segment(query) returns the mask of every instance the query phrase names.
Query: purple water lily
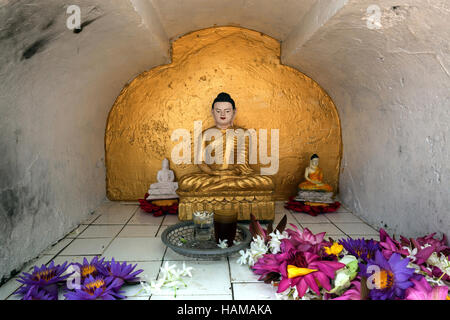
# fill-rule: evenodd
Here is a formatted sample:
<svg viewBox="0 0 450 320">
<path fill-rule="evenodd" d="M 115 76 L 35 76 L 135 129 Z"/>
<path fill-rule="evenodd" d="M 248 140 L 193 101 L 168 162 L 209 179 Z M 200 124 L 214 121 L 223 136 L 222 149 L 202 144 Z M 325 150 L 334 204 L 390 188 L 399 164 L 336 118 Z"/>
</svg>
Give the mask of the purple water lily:
<svg viewBox="0 0 450 320">
<path fill-rule="evenodd" d="M 105 269 L 106 271 L 104 275 L 108 278 L 110 278 L 113 280 L 118 280 L 114 283 L 120 288 L 124 283 L 130 284 L 134 284 L 139 283 L 140 279 L 139 279 L 138 275 L 144 271 L 142 269 L 134 271 L 138 264 L 133 265 L 125 263 L 116 262 L 112 257 L 112 261 L 105 264 Z"/>
<path fill-rule="evenodd" d="M 47 268 L 44 264 L 39 269 L 36 265 L 32 273 L 23 273 L 17 281 L 25 285 L 16 291 L 16 294 L 20 294 L 25 295 L 29 293 L 31 289 L 36 288 L 40 289 L 44 291 L 52 297 L 57 298 L 58 294 L 58 288 L 57 284 L 66 280 L 72 273 L 70 274 L 63 275 L 67 268 L 67 261 L 62 265 L 55 265 L 53 260 Z"/>
<path fill-rule="evenodd" d="M 115 289 L 119 287 L 120 279 L 104 278 L 100 276 L 95 278 L 89 275 L 85 280 L 83 284 L 80 289 L 75 289 L 75 291 L 66 292 L 65 296 L 67 300 L 112 300 L 123 299 L 126 297 L 119 294 L 122 292 L 116 292 Z"/>
<path fill-rule="evenodd" d="M 379 250 L 375 254 L 375 259 L 368 261 L 367 265 L 363 264 L 360 264 L 360 275 L 368 279 L 368 281 L 375 276 L 375 282 L 371 283 L 372 288 L 370 291 L 369 295 L 372 300 L 383 300 L 402 299 L 404 298 L 405 290 L 414 285 L 410 280 L 414 274 L 414 269 L 406 267 L 410 262 L 408 258 L 402 259 L 400 254 L 394 252 L 389 259 L 388 261 Z"/>
<path fill-rule="evenodd" d="M 358 258 L 361 258 L 365 263 L 369 260 L 374 258 L 375 254 L 379 249 L 378 243 L 374 240 L 356 239 L 349 238 L 347 239 L 342 239 L 338 242 L 345 247 L 348 253 Z"/>
<path fill-rule="evenodd" d="M 57 300 L 57 297 L 54 296 L 49 294 L 47 291 L 43 290 L 38 287 L 34 286 L 33 285 L 27 293 L 26 293 L 22 299 L 23 300 Z"/>
<path fill-rule="evenodd" d="M 82 264 L 78 263 L 72 263 L 79 268 L 80 272 L 81 279 L 85 279 L 89 277 L 90 276 L 95 278 L 99 275 L 105 274 L 108 272 L 107 271 L 104 265 L 104 258 L 100 260 L 99 261 L 98 257 L 94 257 L 90 262 L 85 258 L 83 258 L 83 262 Z"/>
</svg>

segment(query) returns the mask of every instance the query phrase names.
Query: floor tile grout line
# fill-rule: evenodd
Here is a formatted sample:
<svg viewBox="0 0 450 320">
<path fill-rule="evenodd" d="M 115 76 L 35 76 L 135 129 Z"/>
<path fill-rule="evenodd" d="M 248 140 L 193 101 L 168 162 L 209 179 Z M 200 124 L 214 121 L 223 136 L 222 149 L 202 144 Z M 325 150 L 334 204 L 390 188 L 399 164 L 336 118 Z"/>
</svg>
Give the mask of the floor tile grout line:
<svg viewBox="0 0 450 320">
<path fill-rule="evenodd" d="M 158 227 L 158 229 L 155 235 L 156 238 L 157 236 L 159 233 L 159 232 L 161 229 L 163 225 L 163 223 L 166 217 L 166 214 Z"/>
<path fill-rule="evenodd" d="M 116 237 L 115 235 L 104 249 L 100 255 L 103 255 L 105 253 L 112 243 L 118 236 L 123 230 L 127 224 L 134 216 L 136 214 L 137 208 L 136 208 L 126 222 L 122 226 L 122 227 L 118 233 L 117 232 Z"/>
<path fill-rule="evenodd" d="M 126 221 L 125 223 L 121 222 L 123 223 L 119 223 L 105 224 L 100 224 L 90 225 L 90 227 L 93 226 L 91 227 L 101 226 L 99 227 L 104 226 L 120 226 L 126 224 Z"/>
<path fill-rule="evenodd" d="M 373 227 L 369 224 L 364 222 L 338 222 L 336 223 L 343 224 L 363 224 L 369 227 L 374 230 L 374 231 L 376 235 L 378 231 Z M 335 226 L 341 230 L 337 225 Z M 359 234 L 364 234 L 364 232 L 363 232 Z M 335 224 L 334 222 L 331 223 Z"/>
<path fill-rule="evenodd" d="M 99 213 L 97 217 L 94 218 L 91 222 L 87 224 L 82 223 L 79 225 L 85 225 L 89 226 L 91 225 L 98 219 L 103 215 L 103 213 Z M 95 210 L 94 212 L 96 212 Z"/>
<path fill-rule="evenodd" d="M 344 234 L 348 237 L 348 234 L 345 232 L 331 221 L 332 226 L 333 225 Z"/>
<path fill-rule="evenodd" d="M 56 245 L 63 240 L 68 239 L 66 240 L 70 240 L 70 242 L 56 253 L 57 254 L 51 254 L 49 255 L 54 255 L 53 258 L 53 259 L 55 258 L 70 245 L 76 240 L 76 238 L 70 239 L 71 238 L 66 238 L 64 237 L 55 244 Z M 46 265 L 50 263 L 51 261 L 50 262 L 46 264 Z"/>
<path fill-rule="evenodd" d="M 231 294 L 232 301 L 236 300 L 234 298 L 234 286 L 232 281 L 231 270 L 230 262 L 230 258 L 229 256 L 225 257 L 227 258 L 228 270 L 229 278 L 229 282 L 230 286 Z"/>
<path fill-rule="evenodd" d="M 82 224 L 80 224 L 76 227 L 66 235 L 65 235 L 63 239 L 70 239 L 72 238 L 68 238 L 69 235 L 82 226 Z M 85 228 L 73 238 L 72 239 L 77 239 L 79 235 L 80 235 L 90 226 L 88 226 Z"/>
<path fill-rule="evenodd" d="M 378 232 L 378 230 L 373 227 L 368 223 L 361 219 L 360 218 L 361 222 L 339 222 L 337 223 L 348 224 L 364 224 L 375 231 L 376 232 Z"/>
</svg>

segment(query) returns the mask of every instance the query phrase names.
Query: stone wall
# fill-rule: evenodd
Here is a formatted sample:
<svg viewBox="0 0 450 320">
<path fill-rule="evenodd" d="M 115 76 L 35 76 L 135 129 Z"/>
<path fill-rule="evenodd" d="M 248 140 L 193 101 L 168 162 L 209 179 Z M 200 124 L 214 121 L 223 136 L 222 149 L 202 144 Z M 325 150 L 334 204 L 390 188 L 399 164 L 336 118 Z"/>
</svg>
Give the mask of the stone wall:
<svg viewBox="0 0 450 320">
<path fill-rule="evenodd" d="M 78 4 L 82 10 L 83 31 L 76 33 L 66 28 L 66 4 L 60 1 L 21 0 L 1 2 L 0 13 L 0 129 L 0 279 L 8 277 L 13 270 L 20 270 L 22 264 L 37 256 L 43 249 L 60 239 L 77 225 L 105 199 L 104 135 L 108 113 L 122 87 L 136 75 L 153 66 L 168 62 L 169 43 L 158 42 L 153 39 L 132 5 L 126 1 L 71 1 L 70 4 Z"/>
<path fill-rule="evenodd" d="M 344 151 L 340 180 L 340 193 L 343 203 L 375 227 L 382 227 L 393 233 L 408 236 L 419 236 L 432 232 L 445 233 L 450 238 L 450 46 L 450 3 L 444 0 L 430 1 L 350 1 L 311 36 L 299 46 L 292 45 L 293 38 L 287 38 L 283 48 L 296 48 L 297 52 L 285 51 L 282 60 L 298 69 L 314 79 L 327 90 L 338 108 L 342 125 Z M 375 11 L 366 10 L 375 3 L 380 8 L 379 25 L 374 25 L 377 19 L 369 20 Z"/>
</svg>

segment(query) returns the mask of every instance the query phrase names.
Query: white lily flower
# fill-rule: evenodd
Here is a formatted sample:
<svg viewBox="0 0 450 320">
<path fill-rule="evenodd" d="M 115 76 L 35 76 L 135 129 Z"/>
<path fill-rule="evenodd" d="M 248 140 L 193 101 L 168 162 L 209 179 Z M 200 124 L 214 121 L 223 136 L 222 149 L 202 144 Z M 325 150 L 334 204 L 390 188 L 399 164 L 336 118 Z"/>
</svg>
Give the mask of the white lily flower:
<svg viewBox="0 0 450 320">
<path fill-rule="evenodd" d="M 240 257 L 236 262 L 241 265 L 244 265 L 248 263 L 249 251 L 247 250 L 241 250 L 239 251 Z"/>
<path fill-rule="evenodd" d="M 248 264 L 250 267 L 254 265 L 256 262 L 254 258 L 251 254 L 249 254 L 248 259 Z"/>
<path fill-rule="evenodd" d="M 242 265 L 243 264 L 248 264 L 249 266 L 253 266 L 256 262 L 261 257 L 268 252 L 268 248 L 263 238 L 259 236 L 258 236 L 254 238 L 250 245 L 250 249 L 245 250 L 240 250 L 239 252 L 241 256 L 236 262 Z"/>
<path fill-rule="evenodd" d="M 302 300 L 315 300 L 319 299 L 318 295 L 314 292 L 311 291 L 310 288 L 308 288 L 305 294 L 302 298 L 299 299 Z"/>
<path fill-rule="evenodd" d="M 186 267 L 185 263 L 183 261 L 183 269 L 182 276 L 187 276 L 192 277 L 192 273 L 191 272 L 193 269 L 193 267 Z"/>
<path fill-rule="evenodd" d="M 298 292 L 296 287 L 289 287 L 291 288 L 287 288 L 284 292 L 279 293 L 275 292 L 275 297 L 279 300 L 298 300 Z"/>
<path fill-rule="evenodd" d="M 175 292 L 181 287 L 187 287 L 186 283 L 184 282 L 182 278 L 187 276 L 192 278 L 192 273 L 190 272 L 194 269 L 191 267 L 186 267 L 185 263 L 183 263 L 183 268 L 178 270 L 176 264 L 172 265 L 171 266 L 167 261 L 162 268 L 161 266 L 159 278 L 155 281 L 151 281 L 150 289 L 156 291 L 160 291 L 164 287 L 173 288 Z"/>
<path fill-rule="evenodd" d="M 433 252 L 427 260 L 427 264 L 438 267 L 442 272 L 450 276 L 450 262 L 448 258 L 442 253 L 438 256 L 437 252 Z"/>
<path fill-rule="evenodd" d="M 222 249 L 224 249 L 228 248 L 228 243 L 227 245 L 228 240 L 227 239 L 223 240 L 219 239 L 219 244 L 217 244 L 218 247 Z"/>
<path fill-rule="evenodd" d="M 279 253 L 281 250 L 280 248 L 282 239 L 290 239 L 290 237 L 286 231 L 283 231 L 281 234 L 279 230 L 274 230 L 276 231 L 269 234 L 271 238 L 269 242 L 269 246 L 271 250 L 272 253 L 275 254 Z"/>
<path fill-rule="evenodd" d="M 150 286 L 151 290 L 153 291 L 159 292 L 164 284 L 164 283 L 166 279 L 164 278 L 162 278 L 156 281 L 151 281 Z"/>
<path fill-rule="evenodd" d="M 416 257 L 415 257 L 417 253 L 417 248 L 412 249 L 409 247 L 405 246 L 401 248 L 407 251 L 408 251 L 408 255 L 407 258 L 409 258 L 411 262 L 412 262 L 416 261 Z"/>
<path fill-rule="evenodd" d="M 149 278 L 147 274 L 144 274 L 141 279 L 144 278 L 145 278 L 145 281 L 141 280 L 139 281 L 142 288 L 146 293 L 150 295 L 152 293 L 151 288 L 151 287 L 148 283 Z"/>
</svg>

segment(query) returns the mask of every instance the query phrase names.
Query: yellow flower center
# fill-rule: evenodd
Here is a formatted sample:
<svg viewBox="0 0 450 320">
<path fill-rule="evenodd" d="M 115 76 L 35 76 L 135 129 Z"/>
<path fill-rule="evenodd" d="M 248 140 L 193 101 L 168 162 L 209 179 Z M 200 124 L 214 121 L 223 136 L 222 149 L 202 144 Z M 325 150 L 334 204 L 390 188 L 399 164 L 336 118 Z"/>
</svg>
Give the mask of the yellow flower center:
<svg viewBox="0 0 450 320">
<path fill-rule="evenodd" d="M 386 270 L 382 270 L 377 273 L 375 279 L 379 281 L 379 283 L 376 283 L 377 287 L 377 288 L 382 289 L 390 288 L 393 286 L 394 282 L 394 276 L 391 271 Z"/>
<path fill-rule="evenodd" d="M 336 241 L 331 247 L 324 247 L 325 251 L 328 255 L 334 255 L 338 256 L 342 251 L 343 249 L 343 245 L 339 245 Z"/>
<path fill-rule="evenodd" d="M 93 275 L 97 271 L 96 267 L 92 265 L 87 265 L 89 266 L 82 267 L 81 272 L 81 276 L 84 278 L 88 277 L 89 275 Z"/>
<path fill-rule="evenodd" d="M 38 281 L 43 280 L 48 281 L 55 277 L 55 274 L 54 269 L 49 269 L 51 270 L 47 270 L 41 271 L 33 275 L 33 279 L 34 281 Z"/>
<path fill-rule="evenodd" d="M 301 268 L 297 267 L 293 265 L 288 265 L 287 268 L 288 278 L 291 279 L 297 277 L 302 276 L 318 271 L 317 269 Z"/>
<path fill-rule="evenodd" d="M 102 280 L 100 279 L 93 282 L 89 283 L 85 286 L 86 290 L 86 292 L 90 294 L 90 295 L 94 295 L 96 289 L 101 288 L 102 288 L 105 286 L 105 282 Z"/>
</svg>

